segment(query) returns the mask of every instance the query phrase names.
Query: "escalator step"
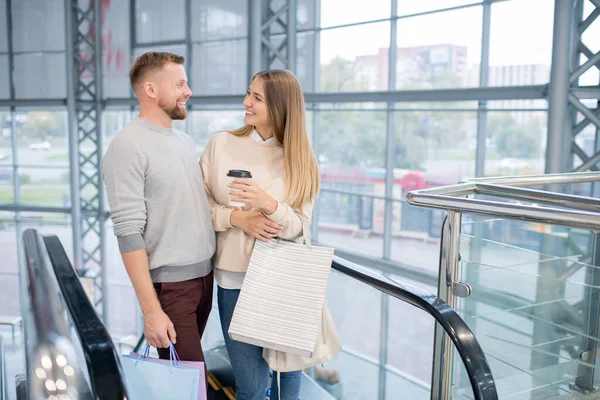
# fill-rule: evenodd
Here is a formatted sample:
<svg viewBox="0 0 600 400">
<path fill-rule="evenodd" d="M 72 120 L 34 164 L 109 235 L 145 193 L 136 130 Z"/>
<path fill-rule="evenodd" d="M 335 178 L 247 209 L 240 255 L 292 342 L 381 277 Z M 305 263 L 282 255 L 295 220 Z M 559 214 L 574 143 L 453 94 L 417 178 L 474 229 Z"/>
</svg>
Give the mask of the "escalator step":
<svg viewBox="0 0 600 400">
<path fill-rule="evenodd" d="M 232 388 L 223 386 L 219 380 L 208 370 L 208 400 L 235 400 L 236 398 L 235 392 Z"/>
</svg>

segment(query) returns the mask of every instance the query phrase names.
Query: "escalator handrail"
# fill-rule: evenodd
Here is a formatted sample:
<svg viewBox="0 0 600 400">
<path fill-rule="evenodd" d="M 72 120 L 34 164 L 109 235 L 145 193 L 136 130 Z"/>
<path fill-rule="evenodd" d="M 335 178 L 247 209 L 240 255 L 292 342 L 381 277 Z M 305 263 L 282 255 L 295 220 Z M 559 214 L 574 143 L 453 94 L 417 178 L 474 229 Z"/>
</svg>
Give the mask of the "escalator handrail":
<svg viewBox="0 0 600 400">
<path fill-rule="evenodd" d="M 69 393 L 77 393 L 80 399 L 91 399 L 92 395 L 86 379 L 87 373 L 78 356 L 69 325 L 69 317 L 60 293 L 60 289 L 52 268 L 42 236 L 34 229 L 26 229 L 23 234 L 23 240 L 25 259 L 21 266 L 19 277 L 21 312 L 23 326 L 26 369 L 26 389 L 28 398 L 47 398 L 51 395 L 57 395 L 57 390 Z"/>
<path fill-rule="evenodd" d="M 444 329 L 454 344 L 463 361 L 466 370 L 476 399 L 481 400 L 497 400 L 498 396 L 493 376 L 485 355 L 475 336 L 461 317 L 446 303 L 435 295 L 427 292 L 417 287 L 399 282 L 376 272 L 367 269 L 342 258 L 334 256 L 332 268 L 348 276 L 373 287 L 378 290 L 416 307 L 430 314 Z"/>
<path fill-rule="evenodd" d="M 54 235 L 46 235 L 44 239 L 49 257 L 66 303 L 80 339 L 86 359 L 91 382 L 96 397 L 102 399 L 124 399 L 128 397 L 118 353 L 105 326 L 97 314 L 68 258 L 58 237 Z"/>
</svg>

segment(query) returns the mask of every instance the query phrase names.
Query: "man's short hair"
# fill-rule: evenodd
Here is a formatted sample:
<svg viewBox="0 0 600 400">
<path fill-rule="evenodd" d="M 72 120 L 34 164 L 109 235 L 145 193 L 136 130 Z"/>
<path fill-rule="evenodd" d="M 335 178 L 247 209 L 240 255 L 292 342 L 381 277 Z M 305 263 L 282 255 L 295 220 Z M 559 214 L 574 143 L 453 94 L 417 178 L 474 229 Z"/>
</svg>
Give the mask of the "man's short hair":
<svg viewBox="0 0 600 400">
<path fill-rule="evenodd" d="M 129 73 L 130 81 L 132 87 L 135 92 L 140 84 L 142 84 L 148 74 L 161 69 L 168 63 L 184 64 L 185 60 L 183 56 L 168 52 L 146 52 L 134 60 Z"/>
</svg>

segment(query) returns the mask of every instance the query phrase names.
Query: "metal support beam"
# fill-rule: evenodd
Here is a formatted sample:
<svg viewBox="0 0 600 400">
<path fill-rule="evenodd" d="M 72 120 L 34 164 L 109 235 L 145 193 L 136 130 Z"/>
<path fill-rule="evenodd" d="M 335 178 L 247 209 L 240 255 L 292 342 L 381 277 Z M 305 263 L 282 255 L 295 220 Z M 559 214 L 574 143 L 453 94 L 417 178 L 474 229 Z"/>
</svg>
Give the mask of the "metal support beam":
<svg viewBox="0 0 600 400">
<path fill-rule="evenodd" d="M 81 244 L 81 225 L 79 222 L 81 218 L 80 200 L 79 181 L 78 143 L 77 113 L 75 96 L 77 80 L 75 65 L 75 50 L 74 46 L 77 26 L 76 25 L 76 16 L 73 7 L 73 0 L 65 0 L 66 43 L 67 105 L 69 155 L 70 163 L 71 210 L 72 228 L 73 252 L 73 266 L 77 271 L 83 266 Z"/>
<path fill-rule="evenodd" d="M 252 35 L 249 40 L 253 43 L 252 50 L 256 51 L 256 22 L 260 21 L 260 51 L 249 57 L 261 57 L 261 64 L 258 70 L 268 69 L 282 67 L 294 72 L 296 71 L 297 50 L 296 39 L 296 22 L 297 0 L 287 0 L 283 2 L 275 0 L 266 0 L 258 1 L 254 5 L 252 0 L 250 0 L 250 29 Z M 259 8 L 262 14 L 260 18 L 257 16 Z M 249 63 L 249 68 L 253 68 L 257 66 Z M 255 59 L 249 61 L 256 63 Z M 286 17 L 282 17 L 285 13 Z"/>
<path fill-rule="evenodd" d="M 383 259 L 391 259 L 391 246 L 393 211 L 393 192 L 396 146 L 395 112 L 393 110 L 395 103 L 388 101 L 387 106 L 386 154 L 385 200 L 384 219 L 383 254 Z M 388 84 L 388 89 L 391 91 L 395 90 L 396 82 L 397 40 L 397 19 L 395 18 L 397 11 L 397 0 L 392 0 L 391 11 L 392 16 L 390 34 L 389 61 Z"/>
<path fill-rule="evenodd" d="M 587 71 L 593 66 L 597 64 L 600 60 L 600 51 L 599 51 L 573 72 L 570 77 L 570 83 L 575 83 L 581 75 Z"/>
<path fill-rule="evenodd" d="M 248 31 L 248 69 L 247 78 L 248 84 L 254 75 L 262 69 L 262 65 L 261 61 L 262 57 L 262 43 L 261 39 L 262 35 L 262 18 L 263 0 L 248 0 L 248 10 L 249 14 Z"/>
<path fill-rule="evenodd" d="M 583 162 L 572 170 L 576 171 L 597 170 L 600 159 L 600 147 L 595 144 L 592 155 L 586 153 L 580 146 L 575 143 L 575 137 L 592 124 L 596 127 L 596 144 L 599 143 L 600 121 L 600 87 L 579 87 L 578 82 L 580 77 L 592 68 L 600 68 L 600 51 L 594 54 L 581 40 L 581 35 L 594 24 L 600 24 L 597 17 L 600 16 L 600 0 L 589 0 L 596 8 L 583 22 L 583 0 L 579 0 L 576 4 L 574 37 L 572 42 L 576 44 L 572 50 L 572 72 L 570 78 L 571 87 L 568 96 L 572 109 L 569 122 L 572 127 L 572 143 L 570 147 L 572 154 Z M 587 106 L 580 99 L 596 99 L 596 109 Z M 595 191 L 600 189 L 599 185 L 593 184 L 589 195 L 595 196 Z M 578 114 L 583 115 L 583 120 L 578 122 Z M 583 63 L 580 61 L 583 56 L 588 60 Z"/>
<path fill-rule="evenodd" d="M 448 211 L 446 220 L 443 226 L 442 231 L 438 288 L 438 297 L 447 303 L 450 307 L 455 308 L 456 304 L 456 299 L 452 291 L 452 286 L 457 276 L 459 264 L 460 233 L 461 225 L 461 213 L 453 211 Z M 452 382 L 453 348 L 452 343 L 442 327 L 438 324 L 435 325 L 434 346 L 434 354 L 431 391 L 431 398 L 441 400 L 449 400 L 451 396 L 452 390 L 451 386 Z"/>
<path fill-rule="evenodd" d="M 548 97 L 549 104 L 548 113 L 548 131 L 545 173 L 557 173 L 567 171 L 565 148 L 565 137 L 571 137 L 570 129 L 568 125 L 569 115 L 568 102 L 570 69 L 571 43 L 573 30 L 574 4 L 571 0 L 555 0 L 554 29 L 551 74 Z"/>
<path fill-rule="evenodd" d="M 102 142 L 101 123 L 103 106 L 102 101 L 101 9 L 101 0 L 81 3 L 77 0 L 66 0 L 67 42 L 68 93 L 70 133 L 73 233 L 75 267 L 80 275 L 94 279 L 94 298 L 98 313 L 107 324 L 108 313 L 103 301 L 106 296 L 105 271 L 103 262 L 105 258 L 105 219 L 103 187 L 99 170 L 102 151 Z"/>
<path fill-rule="evenodd" d="M 294 73 L 296 71 L 297 61 L 297 29 L 296 25 L 297 13 L 297 0 L 288 0 L 288 7 L 287 5 L 288 12 L 286 32 L 287 36 L 286 38 L 287 44 L 286 52 L 287 58 L 287 63 L 286 68 Z"/>
<path fill-rule="evenodd" d="M 393 193 L 395 158 L 395 144 L 396 140 L 395 131 L 395 114 L 393 110 L 394 103 L 387 103 L 386 153 L 386 167 L 385 190 L 386 195 L 384 215 L 383 259 L 391 259 L 391 245 L 393 213 Z M 382 293 L 381 296 L 380 344 L 378 378 L 378 400 L 386 400 L 387 382 L 387 374 L 386 367 L 388 363 L 389 343 L 389 317 L 390 299 L 387 294 Z M 397 0 L 391 0 L 391 12 L 392 18 L 391 22 L 389 56 L 388 89 L 394 91 L 396 84 L 397 35 L 397 19 L 395 19 L 397 11 Z"/>
<path fill-rule="evenodd" d="M 480 87 L 487 87 L 489 83 L 489 66 L 490 48 L 492 3 L 486 0 L 483 5 L 482 26 L 481 60 L 480 73 Z M 475 173 L 477 177 L 485 177 L 486 146 L 488 113 L 486 101 L 479 101 L 478 106 L 477 135 L 477 144 Z M 482 263 L 482 250 L 484 243 L 484 226 L 486 217 L 473 215 L 472 233 L 472 239 L 468 248 L 469 255 L 469 260 L 473 263 Z M 477 302 L 475 298 L 468 298 L 464 300 L 464 311 L 461 315 L 474 333 L 477 333 L 478 320 L 470 317 L 477 314 Z M 465 268 L 462 272 L 462 280 L 473 286 L 480 284 L 480 271 L 476 268 Z M 469 384 L 468 376 L 461 375 L 459 380 L 455 378 L 455 384 L 460 388 L 467 387 Z"/>
</svg>

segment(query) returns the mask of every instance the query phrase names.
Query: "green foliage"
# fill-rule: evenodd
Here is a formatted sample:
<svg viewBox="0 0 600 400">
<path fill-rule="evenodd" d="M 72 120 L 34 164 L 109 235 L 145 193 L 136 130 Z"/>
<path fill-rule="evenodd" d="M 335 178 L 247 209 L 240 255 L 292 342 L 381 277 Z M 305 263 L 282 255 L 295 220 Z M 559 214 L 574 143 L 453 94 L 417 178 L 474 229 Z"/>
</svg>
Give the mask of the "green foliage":
<svg viewBox="0 0 600 400">
<path fill-rule="evenodd" d="M 55 114 L 47 111 L 32 111 L 28 113 L 27 118 L 21 129 L 24 136 L 45 141 L 48 136 L 66 136 L 66 127 L 64 121 L 60 121 L 60 118 L 57 118 Z"/>
<path fill-rule="evenodd" d="M 488 135 L 492 138 L 497 154 L 502 157 L 528 159 L 539 156 L 540 148 L 540 132 L 542 123 L 539 118 L 533 118 L 526 124 L 519 124 L 507 114 L 503 114 L 499 116 L 490 116 L 488 126 Z"/>
</svg>

